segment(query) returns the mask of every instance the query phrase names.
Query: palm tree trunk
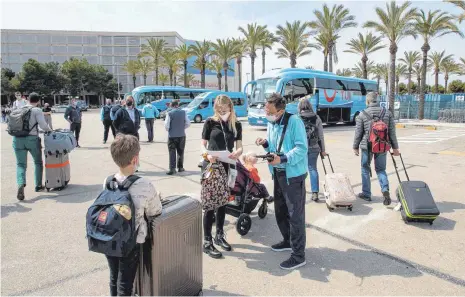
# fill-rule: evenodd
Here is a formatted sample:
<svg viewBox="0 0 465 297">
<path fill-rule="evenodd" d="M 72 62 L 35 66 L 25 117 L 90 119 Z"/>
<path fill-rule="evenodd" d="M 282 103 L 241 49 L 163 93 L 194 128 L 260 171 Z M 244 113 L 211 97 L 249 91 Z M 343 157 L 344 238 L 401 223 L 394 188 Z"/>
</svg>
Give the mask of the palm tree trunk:
<svg viewBox="0 0 465 297">
<path fill-rule="evenodd" d="M 295 54 L 291 54 L 290 57 L 290 64 L 291 68 L 296 68 L 296 56 Z"/>
<path fill-rule="evenodd" d="M 175 74 L 173 77 L 174 82 L 174 86 L 177 86 L 177 78 Z"/>
<path fill-rule="evenodd" d="M 445 74 L 444 78 L 445 82 L 445 89 L 444 94 L 447 94 L 448 93 L 447 89 L 448 85 L 448 77 L 449 79 L 448 74 Z"/>
<path fill-rule="evenodd" d="M 242 90 L 242 60 L 243 59 L 239 58 L 237 60 L 238 69 L 239 83 L 238 91 L 241 92 Z"/>
<path fill-rule="evenodd" d="M 265 48 L 263 48 L 262 51 L 262 75 L 265 71 L 265 58 L 266 54 L 265 52 Z"/>
<path fill-rule="evenodd" d="M 146 85 L 147 74 L 146 76 L 145 73 L 143 77 L 144 79 L 144 85 Z"/>
<path fill-rule="evenodd" d="M 380 88 L 380 77 L 377 77 L 377 88 L 379 94 Z"/>
<path fill-rule="evenodd" d="M 155 68 L 155 83 L 157 86 L 159 82 L 158 78 L 159 74 L 158 59 L 158 55 L 156 55 L 154 60 Z"/>
<path fill-rule="evenodd" d="M 417 94 L 419 94 L 420 96 L 421 92 L 421 77 L 419 77 L 421 76 L 417 77 Z"/>
<path fill-rule="evenodd" d="M 422 47 L 423 55 L 422 68 L 421 83 L 420 92 L 419 105 L 418 118 L 421 120 L 425 119 L 424 118 L 424 107 L 425 103 L 426 83 L 427 66 L 428 56 L 428 52 L 430 48 L 429 44 L 425 43 Z"/>
<path fill-rule="evenodd" d="M 400 79 L 396 78 L 396 85 L 395 89 L 396 91 L 396 95 L 400 94 L 399 93 L 399 80 Z"/>
<path fill-rule="evenodd" d="M 170 86 L 173 86 L 173 73 L 170 69 L 169 72 L 169 76 L 170 82 Z"/>
<path fill-rule="evenodd" d="M 368 58 L 367 56 L 363 56 L 361 60 L 362 62 L 363 78 L 366 79 L 367 79 L 368 75 L 367 70 L 367 64 Z"/>
<path fill-rule="evenodd" d="M 411 82 L 412 70 L 410 69 L 409 68 L 408 79 L 407 94 L 410 95 L 411 93 Z"/>
<path fill-rule="evenodd" d="M 397 47 L 396 43 L 391 43 L 390 48 L 390 60 L 389 79 L 389 83 L 390 81 L 389 88 L 389 108 L 392 114 L 394 112 L 395 90 L 395 79 L 396 57 Z"/>
<path fill-rule="evenodd" d="M 187 67 L 188 61 L 186 60 L 184 60 L 184 87 L 187 88 L 188 88 L 187 75 Z"/>
<path fill-rule="evenodd" d="M 385 81 L 386 87 L 386 97 L 388 94 L 388 80 Z"/>
<path fill-rule="evenodd" d="M 251 77 L 252 81 L 255 80 L 255 73 L 254 69 L 255 61 L 255 56 L 253 52 L 250 56 L 251 60 Z"/>
<path fill-rule="evenodd" d="M 438 84 L 439 69 L 435 71 L 435 87 L 436 93 L 439 93 Z"/>
<path fill-rule="evenodd" d="M 136 77 L 134 74 L 132 78 L 133 80 L 133 85 L 135 89 L 136 87 Z"/>
<path fill-rule="evenodd" d="M 201 68 L 201 88 L 205 88 L 205 71 L 206 65 L 205 60 L 203 60 Z"/>
<path fill-rule="evenodd" d="M 333 71 L 333 51 L 332 47 L 333 46 L 329 47 L 328 52 L 328 60 L 329 64 L 328 71 L 331 72 Z"/>
<path fill-rule="evenodd" d="M 224 80 L 225 92 L 228 92 L 228 70 L 226 67 L 224 70 L 225 75 L 224 73 Z"/>
<path fill-rule="evenodd" d="M 324 53 L 324 71 L 328 71 L 328 54 L 326 53 Z"/>
<path fill-rule="evenodd" d="M 221 80 L 222 76 L 220 72 L 218 75 L 217 73 L 218 85 L 218 89 L 220 92 L 222 88 L 222 84 Z"/>
</svg>

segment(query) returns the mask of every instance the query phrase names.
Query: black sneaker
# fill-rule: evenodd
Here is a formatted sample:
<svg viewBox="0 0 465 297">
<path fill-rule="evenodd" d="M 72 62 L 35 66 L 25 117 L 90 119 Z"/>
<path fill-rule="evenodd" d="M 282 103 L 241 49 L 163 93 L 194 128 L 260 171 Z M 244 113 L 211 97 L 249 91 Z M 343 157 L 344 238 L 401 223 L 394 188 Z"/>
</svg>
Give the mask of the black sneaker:
<svg viewBox="0 0 465 297">
<path fill-rule="evenodd" d="M 371 197 L 367 196 L 363 193 L 359 193 L 358 196 L 358 198 L 362 199 L 366 201 L 372 201 Z"/>
<path fill-rule="evenodd" d="M 26 186 L 22 185 L 18 188 L 17 195 L 17 199 L 21 201 L 25 199 L 24 191 L 24 187 Z"/>
<path fill-rule="evenodd" d="M 312 195 L 311 200 L 315 202 L 318 202 L 319 201 L 319 197 L 318 192 L 313 192 Z"/>
<path fill-rule="evenodd" d="M 171 170 L 165 173 L 168 175 L 173 175 L 177 172 L 175 170 Z"/>
<path fill-rule="evenodd" d="M 384 205 L 387 206 L 391 204 L 391 200 L 389 191 L 384 191 L 386 192 L 383 192 L 384 201 L 383 202 Z"/>
<path fill-rule="evenodd" d="M 39 192 L 44 190 L 44 186 L 42 185 L 40 186 L 36 186 L 35 188 L 35 192 Z"/>
<path fill-rule="evenodd" d="M 106 144 L 106 141 L 103 141 L 103 144 Z"/>
<path fill-rule="evenodd" d="M 183 172 L 186 170 L 184 168 L 180 168 L 179 167 L 178 172 Z"/>
<path fill-rule="evenodd" d="M 292 257 L 291 257 L 287 260 L 286 260 L 280 264 L 280 268 L 286 270 L 292 270 L 303 266 L 306 265 L 306 261 L 305 260 L 300 262 L 296 260 Z"/>
<path fill-rule="evenodd" d="M 217 247 L 214 246 L 212 241 L 205 241 L 203 245 L 203 252 L 213 258 L 217 259 L 222 257 L 222 253 L 215 248 Z"/>
<path fill-rule="evenodd" d="M 282 241 L 282 242 L 276 244 L 271 246 L 271 249 L 276 252 L 286 251 L 290 251 L 292 250 L 289 242 Z"/>
</svg>

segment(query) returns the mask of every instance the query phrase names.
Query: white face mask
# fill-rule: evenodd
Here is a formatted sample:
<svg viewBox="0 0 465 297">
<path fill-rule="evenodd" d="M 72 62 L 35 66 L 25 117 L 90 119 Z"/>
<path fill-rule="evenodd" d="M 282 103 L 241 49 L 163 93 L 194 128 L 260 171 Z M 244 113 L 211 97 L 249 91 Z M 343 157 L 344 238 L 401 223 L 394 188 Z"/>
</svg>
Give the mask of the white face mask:
<svg viewBox="0 0 465 297">
<path fill-rule="evenodd" d="M 267 115 L 266 118 L 269 122 L 274 123 L 276 121 L 277 117 L 276 115 Z"/>
<path fill-rule="evenodd" d="M 231 113 L 232 112 L 228 112 L 225 114 L 220 116 L 222 120 L 226 122 L 229 118 Z"/>
<path fill-rule="evenodd" d="M 17 95 L 15 96 L 17 100 L 21 100 L 22 96 L 21 98 L 21 95 Z"/>
</svg>

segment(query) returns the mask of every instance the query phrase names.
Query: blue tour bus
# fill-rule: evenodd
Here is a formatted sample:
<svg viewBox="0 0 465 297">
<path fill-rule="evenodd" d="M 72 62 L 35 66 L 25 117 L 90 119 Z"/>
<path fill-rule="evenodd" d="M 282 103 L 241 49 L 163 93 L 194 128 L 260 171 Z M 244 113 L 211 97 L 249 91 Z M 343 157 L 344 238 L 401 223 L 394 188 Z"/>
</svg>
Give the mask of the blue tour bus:
<svg viewBox="0 0 465 297">
<path fill-rule="evenodd" d="M 142 109 L 143 105 L 149 102 L 161 112 L 167 109 L 173 99 L 181 100 L 179 102 L 191 102 L 196 96 L 210 90 L 204 89 L 194 89 L 175 86 L 142 86 L 135 88 L 132 92 L 132 96 L 134 97 L 135 103 L 138 109 Z"/>
<path fill-rule="evenodd" d="M 323 123 L 334 124 L 340 122 L 351 123 L 355 123 L 355 119 L 360 112 L 366 108 L 365 95 L 369 92 L 377 92 L 378 88 L 377 83 L 374 81 L 356 78 L 339 76 L 329 72 L 315 70 L 294 68 L 289 68 L 285 69 L 273 70 L 265 73 L 256 80 L 247 83 L 244 90 L 250 101 L 248 117 L 248 121 L 251 126 L 267 126 L 267 121 L 265 115 L 264 107 L 267 97 L 274 92 L 280 93 L 285 99 L 287 103 L 286 110 L 291 113 L 296 113 L 299 100 L 304 97 L 310 100 L 314 109 L 320 117 Z"/>
<path fill-rule="evenodd" d="M 201 94 L 196 97 L 187 107 L 183 108 L 187 113 L 189 119 L 195 123 L 199 123 L 208 118 L 214 115 L 214 110 L 213 108 L 216 96 L 224 94 L 230 97 L 234 105 L 234 109 L 237 117 L 247 117 L 247 99 L 244 93 L 240 92 L 209 91 Z"/>
</svg>

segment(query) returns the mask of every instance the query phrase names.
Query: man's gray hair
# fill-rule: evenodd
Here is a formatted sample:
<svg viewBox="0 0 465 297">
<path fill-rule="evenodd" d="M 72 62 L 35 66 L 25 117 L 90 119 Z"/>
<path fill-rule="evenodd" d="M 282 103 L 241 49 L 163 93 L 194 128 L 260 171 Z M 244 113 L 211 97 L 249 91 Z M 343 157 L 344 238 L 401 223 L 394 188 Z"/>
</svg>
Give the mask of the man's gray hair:
<svg viewBox="0 0 465 297">
<path fill-rule="evenodd" d="M 301 113 L 303 111 L 309 111 L 314 112 L 313 109 L 312 105 L 307 97 L 305 97 L 301 99 L 298 104 L 298 113 Z"/>
<path fill-rule="evenodd" d="M 368 92 L 366 96 L 366 100 L 368 104 L 374 103 L 378 103 L 378 94 L 375 92 Z"/>
<path fill-rule="evenodd" d="M 112 100 L 108 98 L 107 97 L 106 102 L 107 104 L 111 104 L 112 102 Z"/>
</svg>

